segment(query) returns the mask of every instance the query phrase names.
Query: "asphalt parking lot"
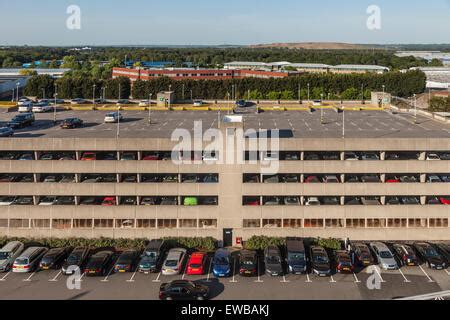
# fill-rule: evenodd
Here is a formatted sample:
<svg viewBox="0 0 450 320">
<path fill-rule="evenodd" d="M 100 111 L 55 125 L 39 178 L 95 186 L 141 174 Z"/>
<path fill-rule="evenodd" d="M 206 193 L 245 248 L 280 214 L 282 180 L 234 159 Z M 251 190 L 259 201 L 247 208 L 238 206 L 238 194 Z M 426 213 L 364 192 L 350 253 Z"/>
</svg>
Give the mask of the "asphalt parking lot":
<svg viewBox="0 0 450 320">
<path fill-rule="evenodd" d="M 450 138 L 450 127 L 446 125 L 430 119 L 418 116 L 418 124 L 414 124 L 414 117 L 407 114 L 392 114 L 386 111 L 345 111 L 345 137 L 352 138 L 374 138 L 431 137 Z M 324 109 L 322 118 L 323 122 L 321 124 L 321 111 L 317 110 L 311 113 L 306 111 L 268 111 L 257 114 L 244 114 L 244 128 L 257 130 L 276 129 L 288 131 L 292 137 L 329 138 L 342 137 L 343 114 L 329 109 Z M 58 110 L 56 117 L 57 121 L 56 126 L 53 121 L 54 116 L 52 112 L 41 114 L 36 114 L 36 121 L 32 126 L 16 130 L 15 137 L 55 137 L 59 138 L 70 137 L 84 137 L 115 138 L 117 134 L 117 124 L 104 124 L 105 111 L 86 111 Z M 174 129 L 183 128 L 192 131 L 194 128 L 194 122 L 201 120 L 203 131 L 218 127 L 219 112 L 213 111 L 155 111 L 151 113 L 151 123 L 148 122 L 148 111 L 127 111 L 122 112 L 124 118 L 119 127 L 119 136 L 125 138 L 144 137 L 159 138 L 170 137 Z M 83 128 L 64 130 L 59 128 L 59 122 L 69 117 L 80 117 L 84 122 Z M 0 126 L 4 126 L 16 113 L 1 113 L 0 118 Z M 227 112 L 221 112 L 219 116 L 224 117 Z"/>
<path fill-rule="evenodd" d="M 368 272 L 364 270 L 351 274 L 335 274 L 330 277 L 318 277 L 310 274 L 302 275 L 288 275 L 280 277 L 270 277 L 264 274 L 262 262 L 259 268 L 259 276 L 251 277 L 243 277 L 237 274 L 237 262 L 233 277 L 216 279 L 210 272 L 206 275 L 200 276 L 193 276 L 182 274 L 174 276 L 165 276 L 159 273 L 152 274 L 132 273 L 111 273 L 103 277 L 87 277 L 82 274 L 78 281 L 74 278 L 62 275 L 59 270 L 42 271 L 22 274 L 12 272 L 0 274 L 0 299 L 6 300 L 13 299 L 64 299 L 79 299 L 84 300 L 99 299 L 114 300 L 118 299 L 133 300 L 154 300 L 158 299 L 159 288 L 162 283 L 177 279 L 184 279 L 203 283 L 210 287 L 211 299 L 222 300 L 310 300 L 318 299 L 332 300 L 389 299 L 419 295 L 437 292 L 450 289 L 450 270 L 431 270 L 424 266 L 414 267 L 407 267 L 394 271 L 377 271 Z M 81 289 L 68 289 L 67 284 L 68 279 L 72 285 L 79 284 Z M 211 258 L 206 264 L 211 271 Z"/>
</svg>

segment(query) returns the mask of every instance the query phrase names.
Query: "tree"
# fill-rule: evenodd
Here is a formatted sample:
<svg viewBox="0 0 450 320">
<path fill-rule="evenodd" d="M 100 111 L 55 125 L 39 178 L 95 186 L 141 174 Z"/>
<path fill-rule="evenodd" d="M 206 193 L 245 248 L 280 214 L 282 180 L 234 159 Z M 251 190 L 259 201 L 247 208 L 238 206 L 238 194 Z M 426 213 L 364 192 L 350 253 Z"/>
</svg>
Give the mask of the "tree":
<svg viewBox="0 0 450 320">
<path fill-rule="evenodd" d="M 33 76 L 37 75 L 37 71 L 32 69 L 21 69 L 19 72 L 20 75 L 27 76 Z"/>
<path fill-rule="evenodd" d="M 34 96 L 40 98 L 44 98 L 44 91 L 47 97 L 51 95 L 54 91 L 54 80 L 51 76 L 47 75 L 34 75 L 28 80 L 26 85 L 24 89 L 24 95 L 29 96 Z"/>
<path fill-rule="evenodd" d="M 79 68 L 79 64 L 78 63 L 75 56 L 65 56 L 63 57 L 63 61 L 61 67 L 62 68 L 67 68 L 72 69 L 74 70 Z"/>
</svg>

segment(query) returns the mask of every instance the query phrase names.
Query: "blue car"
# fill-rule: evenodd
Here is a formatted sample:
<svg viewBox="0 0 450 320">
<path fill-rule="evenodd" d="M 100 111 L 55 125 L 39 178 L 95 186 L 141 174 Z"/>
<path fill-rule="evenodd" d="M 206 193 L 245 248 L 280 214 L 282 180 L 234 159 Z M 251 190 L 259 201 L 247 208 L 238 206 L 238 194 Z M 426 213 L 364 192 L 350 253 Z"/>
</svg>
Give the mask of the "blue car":
<svg viewBox="0 0 450 320">
<path fill-rule="evenodd" d="M 231 267 L 231 253 L 226 249 L 218 249 L 215 254 L 213 260 L 213 264 L 212 268 L 214 276 L 219 277 L 227 277 L 231 275 L 232 268 Z"/>
</svg>

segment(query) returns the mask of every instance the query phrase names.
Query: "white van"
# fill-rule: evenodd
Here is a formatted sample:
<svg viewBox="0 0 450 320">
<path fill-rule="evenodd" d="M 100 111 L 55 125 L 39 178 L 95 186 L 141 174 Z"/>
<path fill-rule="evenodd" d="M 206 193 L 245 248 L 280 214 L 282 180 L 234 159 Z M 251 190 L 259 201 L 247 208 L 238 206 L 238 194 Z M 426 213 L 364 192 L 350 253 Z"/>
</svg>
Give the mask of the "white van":
<svg viewBox="0 0 450 320">
<path fill-rule="evenodd" d="M 24 247 L 23 243 L 18 241 L 12 241 L 8 243 L 4 246 L 4 247 L 0 249 L 0 272 L 4 272 L 9 271 L 13 264 L 15 260 L 20 254 L 23 251 Z"/>
</svg>

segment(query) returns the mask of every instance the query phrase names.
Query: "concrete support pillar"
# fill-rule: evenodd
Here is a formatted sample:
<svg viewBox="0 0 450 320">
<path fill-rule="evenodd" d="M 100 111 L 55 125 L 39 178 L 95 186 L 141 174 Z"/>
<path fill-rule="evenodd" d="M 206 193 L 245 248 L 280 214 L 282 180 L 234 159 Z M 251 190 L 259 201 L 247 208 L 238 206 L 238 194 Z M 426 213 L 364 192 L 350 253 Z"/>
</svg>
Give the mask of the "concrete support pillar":
<svg viewBox="0 0 450 320">
<path fill-rule="evenodd" d="M 387 152 L 384 151 L 380 152 L 380 160 L 385 160 L 386 153 Z"/>
<path fill-rule="evenodd" d="M 304 183 L 304 174 L 300 174 L 300 182 L 303 183 Z"/>
<path fill-rule="evenodd" d="M 345 203 L 345 198 L 346 197 L 342 196 L 340 198 L 340 205 L 344 205 Z"/>
<path fill-rule="evenodd" d="M 35 174 L 37 173 L 33 174 L 33 180 L 35 183 L 40 182 L 40 176 L 41 174 L 39 173 Z"/>
<path fill-rule="evenodd" d="M 137 160 L 142 160 L 142 151 L 137 151 Z"/>
<path fill-rule="evenodd" d="M 386 174 L 385 173 L 381 173 L 380 176 L 381 182 L 383 182 L 383 184 L 386 180 Z"/>
<path fill-rule="evenodd" d="M 419 160 L 426 160 L 426 152 L 420 152 L 419 156 Z"/>
<path fill-rule="evenodd" d="M 303 162 L 304 158 L 304 151 L 303 151 L 301 152 L 300 153 L 300 160 L 302 160 Z"/>
<path fill-rule="evenodd" d="M 340 160 L 345 160 L 345 152 L 343 151 L 341 152 L 340 153 Z"/>
<path fill-rule="evenodd" d="M 345 174 L 340 174 L 340 179 L 341 183 L 344 183 L 345 181 Z"/>
<path fill-rule="evenodd" d="M 380 199 L 381 204 L 384 205 L 386 204 L 386 196 L 381 196 Z"/>
<path fill-rule="evenodd" d="M 426 198 L 428 197 L 424 196 L 421 196 L 420 199 L 420 203 L 423 205 L 427 204 L 426 203 Z"/>
<path fill-rule="evenodd" d="M 81 151 L 77 151 L 75 152 L 76 160 L 80 160 L 81 156 Z"/>
<path fill-rule="evenodd" d="M 421 183 L 425 183 L 426 182 L 426 178 L 427 174 L 420 174 L 420 181 Z"/>
</svg>

